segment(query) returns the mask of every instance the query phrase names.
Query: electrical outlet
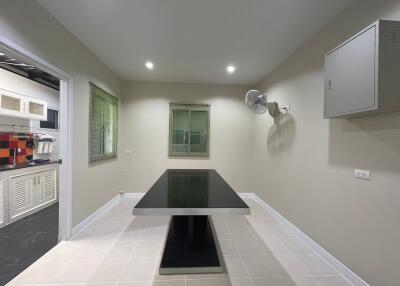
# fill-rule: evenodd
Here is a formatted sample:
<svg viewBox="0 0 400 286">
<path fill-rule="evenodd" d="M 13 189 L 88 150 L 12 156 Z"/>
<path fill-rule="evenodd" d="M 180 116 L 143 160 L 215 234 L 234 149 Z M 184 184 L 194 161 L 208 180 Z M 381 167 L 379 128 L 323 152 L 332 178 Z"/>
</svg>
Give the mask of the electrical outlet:
<svg viewBox="0 0 400 286">
<path fill-rule="evenodd" d="M 354 169 L 354 177 L 357 178 L 366 180 L 370 180 L 370 171 L 366 170 Z"/>
</svg>

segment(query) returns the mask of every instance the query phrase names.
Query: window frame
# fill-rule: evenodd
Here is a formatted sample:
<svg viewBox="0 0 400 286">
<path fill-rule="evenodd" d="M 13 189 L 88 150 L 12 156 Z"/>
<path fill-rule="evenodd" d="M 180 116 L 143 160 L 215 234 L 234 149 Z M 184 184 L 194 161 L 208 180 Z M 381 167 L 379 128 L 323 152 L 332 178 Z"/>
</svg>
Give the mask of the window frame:
<svg viewBox="0 0 400 286">
<path fill-rule="evenodd" d="M 178 103 L 169 103 L 169 128 L 168 151 L 168 156 L 172 158 L 185 158 L 183 157 L 190 158 L 209 158 L 210 148 L 210 104 L 200 104 Z M 190 129 L 190 115 L 191 111 L 207 111 L 206 136 L 206 152 L 190 152 L 190 142 L 191 138 Z M 188 140 L 188 146 L 189 150 L 186 152 L 177 152 L 173 151 L 173 111 L 178 109 L 184 110 L 188 110 L 189 112 Z"/>
<path fill-rule="evenodd" d="M 118 135 L 119 113 L 119 99 L 95 84 L 89 81 L 89 121 L 88 144 L 88 159 L 89 163 L 96 163 L 107 160 L 114 159 L 118 157 L 118 150 L 117 152 L 118 144 Z M 98 155 L 92 155 L 91 148 L 92 144 L 91 143 L 91 129 L 93 124 L 92 119 L 93 114 L 92 111 L 92 104 L 93 96 L 97 96 L 103 100 L 111 106 L 114 105 L 115 111 L 115 122 L 113 122 L 113 133 L 115 134 L 115 138 L 112 143 L 113 145 L 113 153 L 105 153 L 105 144 L 106 140 L 105 133 L 105 127 L 106 121 L 104 117 L 104 113 L 103 111 L 101 138 L 101 142 L 99 143 L 102 149 L 101 153 Z"/>
</svg>

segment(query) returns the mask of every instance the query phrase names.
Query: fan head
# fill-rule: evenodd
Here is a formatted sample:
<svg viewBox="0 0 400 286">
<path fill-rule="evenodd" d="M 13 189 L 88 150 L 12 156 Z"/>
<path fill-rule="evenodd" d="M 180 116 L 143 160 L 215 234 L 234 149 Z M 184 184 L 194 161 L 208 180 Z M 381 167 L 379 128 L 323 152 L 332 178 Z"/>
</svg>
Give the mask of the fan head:
<svg viewBox="0 0 400 286">
<path fill-rule="evenodd" d="M 266 112 L 268 109 L 266 101 L 265 95 L 261 93 L 257 90 L 252 90 L 248 91 L 245 98 L 245 102 L 248 107 L 254 112 L 258 114 L 262 114 Z"/>
</svg>

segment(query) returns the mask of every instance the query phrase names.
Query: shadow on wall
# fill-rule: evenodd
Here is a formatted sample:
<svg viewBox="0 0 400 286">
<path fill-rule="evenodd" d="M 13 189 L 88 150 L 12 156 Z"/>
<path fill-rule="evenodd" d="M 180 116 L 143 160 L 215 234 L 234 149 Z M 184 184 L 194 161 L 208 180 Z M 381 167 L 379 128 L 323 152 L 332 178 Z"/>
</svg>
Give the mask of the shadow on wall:
<svg viewBox="0 0 400 286">
<path fill-rule="evenodd" d="M 391 114 L 350 119 L 332 119 L 329 123 L 329 165 L 343 166 L 351 168 L 365 168 L 390 172 L 400 172 L 400 113 L 389 113 Z"/>
<path fill-rule="evenodd" d="M 275 154 L 279 154 L 289 149 L 293 144 L 296 132 L 296 125 L 293 117 L 290 113 L 285 115 L 281 115 L 274 119 L 274 123 L 269 129 L 267 137 L 267 146 L 270 153 Z"/>
</svg>

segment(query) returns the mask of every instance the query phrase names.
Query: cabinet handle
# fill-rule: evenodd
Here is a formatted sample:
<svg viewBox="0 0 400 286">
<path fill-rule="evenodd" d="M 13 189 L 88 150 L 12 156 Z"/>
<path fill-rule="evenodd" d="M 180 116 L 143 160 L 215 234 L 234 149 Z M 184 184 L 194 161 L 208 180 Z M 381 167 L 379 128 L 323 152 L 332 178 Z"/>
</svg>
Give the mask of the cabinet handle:
<svg viewBox="0 0 400 286">
<path fill-rule="evenodd" d="M 36 176 L 35 178 L 34 176 L 33 181 L 34 187 L 36 184 Z"/>
</svg>

